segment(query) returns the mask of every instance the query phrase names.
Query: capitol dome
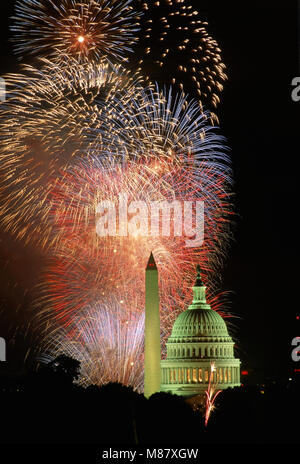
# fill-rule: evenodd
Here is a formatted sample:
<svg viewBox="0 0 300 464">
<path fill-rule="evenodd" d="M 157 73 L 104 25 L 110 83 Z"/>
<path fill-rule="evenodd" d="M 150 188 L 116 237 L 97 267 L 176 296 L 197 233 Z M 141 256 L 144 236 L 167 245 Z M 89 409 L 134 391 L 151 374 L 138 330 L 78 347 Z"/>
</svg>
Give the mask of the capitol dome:
<svg viewBox="0 0 300 464">
<path fill-rule="evenodd" d="M 180 314 L 176 320 L 173 327 L 171 338 L 185 337 L 183 338 L 192 337 L 211 337 L 216 338 L 223 337 L 228 337 L 228 331 L 224 320 L 216 311 L 209 309 L 203 309 L 197 310 L 188 310 Z"/>
<path fill-rule="evenodd" d="M 201 280 L 200 269 L 198 265 L 196 282 L 193 288 L 193 301 L 186 311 L 180 314 L 174 323 L 171 335 L 167 342 L 167 358 L 161 361 L 162 391 L 172 392 L 184 396 L 193 396 L 204 392 L 208 388 L 209 378 L 216 384 L 218 389 L 223 389 L 240 385 L 240 361 L 234 357 L 234 343 L 228 332 L 226 324 L 223 318 L 206 303 L 206 288 Z"/>
</svg>

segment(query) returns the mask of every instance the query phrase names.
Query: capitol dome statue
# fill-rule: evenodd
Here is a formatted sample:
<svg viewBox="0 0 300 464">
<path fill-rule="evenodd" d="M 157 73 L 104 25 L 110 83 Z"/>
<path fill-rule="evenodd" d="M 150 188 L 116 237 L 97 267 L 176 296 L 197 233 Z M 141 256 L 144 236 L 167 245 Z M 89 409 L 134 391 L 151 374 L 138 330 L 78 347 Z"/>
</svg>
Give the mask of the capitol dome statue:
<svg viewBox="0 0 300 464">
<path fill-rule="evenodd" d="M 210 375 L 219 390 L 240 386 L 240 360 L 234 357 L 234 343 L 228 332 L 225 321 L 206 301 L 206 288 L 201 280 L 200 266 L 197 266 L 197 276 L 193 291 L 193 301 L 186 311 L 180 314 L 174 323 L 171 335 L 167 342 L 167 358 L 161 361 L 161 391 L 173 393 L 186 397 L 190 397 L 204 393 L 208 387 Z"/>
</svg>

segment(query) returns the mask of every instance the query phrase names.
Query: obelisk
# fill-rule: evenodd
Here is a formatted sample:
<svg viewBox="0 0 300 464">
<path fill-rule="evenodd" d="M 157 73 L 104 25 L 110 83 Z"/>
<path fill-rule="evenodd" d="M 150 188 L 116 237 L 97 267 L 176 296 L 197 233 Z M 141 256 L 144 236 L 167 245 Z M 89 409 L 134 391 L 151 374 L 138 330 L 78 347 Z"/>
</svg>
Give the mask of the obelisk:
<svg viewBox="0 0 300 464">
<path fill-rule="evenodd" d="M 160 330 L 159 298 L 158 271 L 152 252 L 151 254 L 146 268 L 145 289 L 145 353 L 144 376 L 144 394 L 147 399 L 153 394 L 160 391 L 161 385 L 161 353 Z"/>
</svg>

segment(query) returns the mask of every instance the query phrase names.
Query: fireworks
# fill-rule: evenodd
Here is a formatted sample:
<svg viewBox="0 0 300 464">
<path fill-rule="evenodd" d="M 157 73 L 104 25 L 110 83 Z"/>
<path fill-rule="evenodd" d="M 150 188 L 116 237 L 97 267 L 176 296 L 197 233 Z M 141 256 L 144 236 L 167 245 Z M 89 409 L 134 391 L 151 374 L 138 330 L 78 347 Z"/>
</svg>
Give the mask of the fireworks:
<svg viewBox="0 0 300 464">
<path fill-rule="evenodd" d="M 40 295 L 36 304 L 41 309 L 40 317 L 68 331 L 85 307 L 92 307 L 96 304 L 106 305 L 112 296 L 123 306 L 132 310 L 137 315 L 144 312 L 144 269 L 151 250 L 160 269 L 161 307 L 161 328 L 163 345 L 179 312 L 184 310 L 189 300 L 189 289 L 193 282 L 195 264 L 200 262 L 210 279 L 211 296 L 217 308 L 219 303 L 216 294 L 216 281 L 228 237 L 229 212 L 230 208 L 228 190 L 230 175 L 227 156 L 224 151 L 223 140 L 209 124 L 207 119 L 196 104 L 189 104 L 184 96 L 173 99 L 171 93 L 163 94 L 149 90 L 131 98 L 130 106 L 119 108 L 118 104 L 105 106 L 109 115 L 113 146 L 127 146 L 120 159 L 114 155 L 104 163 L 102 153 L 93 152 L 94 157 L 82 162 L 76 163 L 52 189 L 52 218 L 60 238 L 58 248 L 39 290 Z M 185 246 L 185 237 L 144 236 L 143 234 L 99 237 L 96 232 L 97 216 L 97 204 L 107 200 L 117 205 L 122 194 L 128 201 L 144 201 L 149 209 L 153 201 L 205 201 L 205 240 L 201 247 L 190 248 Z"/>
<path fill-rule="evenodd" d="M 183 94 L 172 96 L 172 87 L 168 91 L 160 92 L 157 86 L 155 91 L 150 88 L 144 91 L 137 92 L 128 100 L 128 104 L 124 105 L 122 99 L 113 99 L 105 104 L 105 113 L 108 118 L 107 128 L 101 134 L 102 145 L 106 144 L 110 147 L 106 152 L 109 163 L 102 163 L 106 155 L 100 150 L 94 150 L 94 161 L 86 166 L 87 170 L 100 168 L 110 169 L 112 178 L 120 175 L 111 163 L 120 163 L 120 166 L 128 166 L 131 172 L 131 176 L 126 178 L 133 181 L 132 192 L 136 195 L 138 184 L 136 180 L 143 175 L 146 184 L 153 182 L 155 175 L 161 185 L 178 197 L 177 192 L 179 188 L 192 198 L 199 197 L 199 190 L 205 202 L 207 211 L 221 205 L 224 199 L 224 208 L 229 196 L 229 187 L 231 183 L 231 175 L 230 162 L 224 142 L 224 138 L 218 134 L 218 130 L 210 125 L 208 115 L 200 111 L 196 101 L 188 100 Z M 96 141 L 95 146 L 99 146 Z"/>
<path fill-rule="evenodd" d="M 25 67 L 26 74 L 7 76 L 9 99 L 0 106 L 0 133 L 2 144 L 0 152 L 1 170 L 0 198 L 3 206 L 0 220 L 5 228 L 13 233 L 20 239 L 27 241 L 38 239 L 43 246 L 48 246 L 59 238 L 52 235 L 52 224 L 49 216 L 51 209 L 50 193 L 64 172 L 80 158 L 93 165 L 100 161 L 104 167 L 108 162 L 130 159 L 147 159 L 147 172 L 159 169 L 166 184 L 180 182 L 188 172 L 194 172 L 189 185 L 185 184 L 191 195 L 195 184 L 200 182 L 207 209 L 211 209 L 220 198 L 220 187 L 226 195 L 226 188 L 221 186 L 220 181 L 230 182 L 230 172 L 226 164 L 227 158 L 221 145 L 221 138 L 216 136 L 208 124 L 205 115 L 201 114 L 196 103 L 189 103 L 182 95 L 177 98 L 172 98 L 171 90 L 168 94 L 142 90 L 137 76 L 131 76 L 120 68 L 108 70 L 107 66 L 84 66 L 58 67 L 44 60 L 42 71 L 29 66 Z M 180 175 L 174 170 L 181 162 Z M 78 205 L 77 216 L 82 207 Z M 8 170 L 12 174 L 6 177 Z"/>
<path fill-rule="evenodd" d="M 136 40 L 139 16 L 131 6 L 131 0 L 61 0 L 57 1 L 51 0 L 21 0 L 16 3 L 14 21 L 11 30 L 14 34 L 13 40 L 15 52 L 20 56 L 29 55 L 42 56 L 54 59 L 59 59 L 61 53 L 66 53 L 71 57 L 75 57 L 79 62 L 86 61 L 97 61 L 105 59 L 116 61 L 124 61 L 127 53 L 131 52 L 132 45 Z"/>
<path fill-rule="evenodd" d="M 42 348 L 42 360 L 52 359 L 62 353 L 80 361 L 81 365 L 79 383 L 83 385 L 100 385 L 111 382 L 116 382 L 131 386 L 138 391 L 142 391 L 143 385 L 143 354 L 144 332 L 144 315 L 126 309 L 114 298 L 109 298 L 106 304 L 96 304 L 91 308 L 83 309 L 78 316 L 74 316 L 68 328 L 59 328 L 51 332 L 46 338 Z"/>
<path fill-rule="evenodd" d="M 147 80 L 152 82 L 157 81 L 165 84 L 167 80 L 179 90 L 183 90 L 197 94 L 202 105 L 207 109 L 215 109 L 220 101 L 219 96 L 223 89 L 223 84 L 227 78 L 221 56 L 221 51 L 216 41 L 207 32 L 208 23 L 199 19 L 199 13 L 185 0 L 180 1 L 162 0 L 158 2 L 136 0 L 139 7 L 143 9 L 144 14 L 141 20 L 142 29 L 140 41 L 136 47 L 135 54 L 130 59 L 135 66 L 140 66 Z"/>
<path fill-rule="evenodd" d="M 143 315 L 144 311 L 144 282 L 145 263 L 142 258 L 148 253 L 146 248 L 142 249 L 143 244 L 150 248 L 148 240 L 140 241 L 140 246 L 137 251 L 127 242 L 115 254 L 111 249 L 111 260 L 101 260 L 101 253 L 97 253 L 93 250 L 87 255 L 78 248 L 68 255 L 66 249 L 64 258 L 55 258 L 48 267 L 44 281 L 38 288 L 39 295 L 35 304 L 38 309 L 37 313 L 42 327 L 52 331 L 58 327 L 64 332 L 65 342 L 71 343 L 74 334 L 72 328 L 75 321 L 83 317 L 85 306 L 93 307 L 96 305 L 109 307 L 111 299 L 114 298 L 120 307 L 125 309 L 129 308 L 135 319 Z M 164 249 L 157 246 L 155 250 L 159 258 L 160 308 L 162 352 L 165 356 L 165 344 L 177 316 L 187 307 L 190 297 L 190 288 L 192 284 L 192 260 L 197 254 L 190 256 L 190 262 L 184 263 L 173 249 L 173 256 Z M 208 294 L 208 299 L 214 310 L 224 310 L 224 298 L 222 294 L 215 294 L 211 290 Z M 203 261 L 203 254 L 197 253 Z M 181 269 L 177 269 L 181 263 Z M 77 253 L 79 258 L 74 257 Z M 135 269 L 130 269 L 131 265 Z M 69 333 L 69 337 L 65 336 Z"/>
<path fill-rule="evenodd" d="M 120 106 L 116 100 L 112 100 L 106 107 L 106 111 L 109 117 L 111 127 L 109 132 L 113 132 L 111 140 L 115 146 L 115 133 L 132 150 L 144 153 L 144 157 L 148 159 L 155 157 L 165 161 L 166 166 L 170 164 L 174 166 L 174 158 L 177 164 L 180 160 L 190 166 L 192 162 L 196 168 L 198 163 L 204 160 L 211 162 L 214 170 L 218 169 L 230 179 L 230 170 L 224 166 L 229 160 L 224 146 L 224 138 L 216 135 L 216 131 L 209 121 L 209 113 L 203 113 L 195 100 L 188 99 L 183 93 L 177 94 L 173 92 L 171 87 L 167 90 L 161 91 L 156 85 L 156 89 L 150 88 L 138 93 L 131 98 L 129 104 Z M 118 145 L 122 145 L 119 140 Z"/>
<path fill-rule="evenodd" d="M 126 383 L 141 392 L 143 382 L 144 270 L 151 251 L 154 255 L 160 272 L 161 327 L 163 346 L 177 315 L 188 305 L 195 264 L 200 264 L 210 288 L 208 298 L 215 309 L 220 309 L 222 295 L 218 294 L 220 272 L 230 238 L 231 203 L 230 199 L 231 169 L 223 139 L 210 122 L 212 113 L 203 110 L 203 104 L 210 110 L 217 107 L 226 76 L 218 45 L 207 32 L 207 23 L 198 20 L 198 13 L 185 0 L 144 3 L 136 0 L 141 16 L 131 7 L 131 0 L 43 0 L 17 1 L 13 27 L 15 52 L 21 57 L 28 55 L 41 57 L 37 67 L 25 66 L 23 73 L 6 76 L 8 99 L 0 105 L 0 224 L 16 238 L 38 245 L 53 254 L 38 289 L 39 296 L 35 303 L 39 323 L 48 335 L 43 348 L 45 355 L 54 357 L 63 352 L 81 361 L 82 384 L 101 384 L 111 381 Z M 203 246 L 186 247 L 187 236 L 173 233 L 168 236 L 137 233 L 132 235 L 121 233 L 105 237 L 97 235 L 98 205 L 106 200 L 116 205 L 126 198 L 126 202 L 143 202 L 148 212 L 154 202 L 203 202 L 205 231 Z M 136 75 L 113 63 L 128 60 L 128 54 L 137 40 L 138 24 L 142 24 L 141 41 L 129 66 L 136 60 Z M 169 76 L 168 83 L 181 92 L 177 95 L 152 83 L 156 80 L 160 83 L 167 69 Z M 201 102 L 189 100 L 184 92 L 194 89 Z M 149 218 L 140 214 L 138 221 L 131 210 L 131 221 L 147 224 Z M 158 211 L 158 223 L 161 230 L 163 223 Z M 118 225 L 125 226 L 119 216 Z"/>
<path fill-rule="evenodd" d="M 221 390 L 217 390 L 217 383 L 214 383 L 214 378 L 217 377 L 213 374 L 216 370 L 215 364 L 211 363 L 210 367 L 210 371 L 209 384 L 207 390 L 205 391 L 206 395 L 206 399 L 205 418 L 205 426 L 207 426 L 209 418 L 211 413 L 214 408 L 214 403 Z"/>
<path fill-rule="evenodd" d="M 64 65 L 59 67 L 44 59 L 42 70 L 25 65 L 24 74 L 6 76 L 8 99 L 0 105 L 0 138 L 1 142 L 0 157 L 0 195 L 1 209 L 0 220 L 5 229 L 26 242 L 35 241 L 44 246 L 51 244 L 55 237 L 51 236 L 52 227 L 48 220 L 51 207 L 49 193 L 59 177 L 73 163 L 75 158 L 87 158 L 95 148 L 101 146 L 101 134 L 109 133 L 103 114 L 106 100 L 123 98 L 123 105 L 136 92 L 135 77 L 131 77 L 119 67 L 108 70 L 107 65 L 90 65 L 80 66 L 71 60 L 67 60 Z"/>
<path fill-rule="evenodd" d="M 175 169 L 167 176 L 162 176 L 159 169 L 150 169 L 147 163 L 132 161 L 125 167 L 119 165 L 108 171 L 104 171 L 101 163 L 86 167 L 76 168 L 64 178 L 63 184 L 57 184 L 55 194 L 57 207 L 53 212 L 60 236 L 59 246 L 56 250 L 57 257 L 52 259 L 45 276 L 44 282 L 38 290 L 39 296 L 37 306 L 43 309 L 40 315 L 48 322 L 52 317 L 53 323 L 68 328 L 74 318 L 78 317 L 85 306 L 92 306 L 97 302 L 107 305 L 107 300 L 113 295 L 122 306 L 130 308 L 138 315 L 144 312 L 144 271 L 147 260 L 152 250 L 160 271 L 162 341 L 164 343 L 179 312 L 185 309 L 190 297 L 189 287 L 193 284 L 195 263 L 200 262 L 210 280 L 210 298 L 214 297 L 216 291 L 214 285 L 220 264 L 220 257 L 216 252 L 216 244 L 226 232 L 226 217 L 222 217 L 222 198 L 219 208 L 214 203 L 214 209 L 208 207 L 206 215 L 206 237 L 202 247 L 189 248 L 185 246 L 185 236 L 175 237 L 171 232 L 169 236 L 120 235 L 100 237 L 96 234 L 97 215 L 96 208 L 99 202 L 105 199 L 117 204 L 120 192 L 126 195 L 128 200 L 143 201 L 148 207 L 152 201 L 190 198 L 186 193 L 190 181 L 195 182 L 185 174 L 179 183 L 180 171 Z M 192 193 L 196 199 L 203 199 L 201 188 L 193 188 Z M 211 175 L 210 170 L 202 167 L 202 176 Z M 214 308 L 219 305 L 218 299 L 214 298 Z"/>
</svg>

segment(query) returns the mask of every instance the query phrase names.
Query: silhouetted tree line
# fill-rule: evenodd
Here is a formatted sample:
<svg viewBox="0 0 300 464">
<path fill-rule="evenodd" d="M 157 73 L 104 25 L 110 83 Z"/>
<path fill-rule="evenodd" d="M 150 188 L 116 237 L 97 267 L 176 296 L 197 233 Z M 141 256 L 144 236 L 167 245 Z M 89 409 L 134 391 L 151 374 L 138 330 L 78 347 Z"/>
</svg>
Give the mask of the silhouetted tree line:
<svg viewBox="0 0 300 464">
<path fill-rule="evenodd" d="M 212 412 L 207 429 L 199 411 L 194 411 L 181 397 L 165 393 L 157 393 L 147 400 L 144 396 L 120 384 L 113 383 L 100 387 L 92 385 L 86 389 L 73 383 L 78 378 L 80 370 L 79 362 L 63 355 L 38 370 L 19 377 L 0 376 L 0 416 L 1 426 L 0 443 L 67 443 L 120 444 L 191 444 L 200 445 L 204 443 L 259 443 L 298 442 L 297 420 L 299 416 L 299 386 L 293 382 L 286 386 L 270 386 L 264 390 L 256 387 L 244 387 L 225 390 L 219 395 L 216 410 Z"/>
</svg>

